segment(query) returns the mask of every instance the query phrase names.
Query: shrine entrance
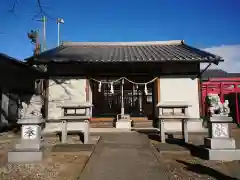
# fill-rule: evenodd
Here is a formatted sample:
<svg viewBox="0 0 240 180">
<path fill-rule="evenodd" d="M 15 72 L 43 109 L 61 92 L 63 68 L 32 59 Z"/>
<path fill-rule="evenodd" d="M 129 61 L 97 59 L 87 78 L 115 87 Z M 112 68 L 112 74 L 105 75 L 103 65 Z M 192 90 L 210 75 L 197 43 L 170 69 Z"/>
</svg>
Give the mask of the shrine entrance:
<svg viewBox="0 0 240 180">
<path fill-rule="evenodd" d="M 90 79 L 90 83 L 92 91 L 92 100 L 94 105 L 92 114 L 94 118 L 104 118 L 102 117 L 112 118 L 116 117 L 116 115 L 121 113 L 122 98 L 121 89 L 121 81 L 116 78 L 107 78 L 103 79 Z M 153 114 L 154 107 L 153 106 L 153 90 L 155 86 L 155 81 L 147 84 L 147 94 L 145 91 L 145 85 L 142 85 L 143 82 L 147 82 L 154 78 L 138 78 L 136 77 L 131 79 L 132 82 L 125 80 L 123 86 L 123 94 L 124 112 L 132 117 L 146 117 L 151 119 Z M 114 82 L 112 86 L 111 82 Z M 138 82 L 141 84 L 136 84 Z"/>
</svg>

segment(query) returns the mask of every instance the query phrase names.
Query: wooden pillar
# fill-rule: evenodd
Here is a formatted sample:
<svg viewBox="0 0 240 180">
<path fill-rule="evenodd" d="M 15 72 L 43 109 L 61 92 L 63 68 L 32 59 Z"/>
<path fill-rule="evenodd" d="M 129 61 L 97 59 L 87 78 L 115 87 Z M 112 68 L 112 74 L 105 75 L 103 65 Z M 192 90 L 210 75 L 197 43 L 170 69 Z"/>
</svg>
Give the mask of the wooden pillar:
<svg viewBox="0 0 240 180">
<path fill-rule="evenodd" d="M 46 79 L 42 82 L 44 82 L 44 94 L 43 92 L 44 100 L 44 118 L 47 119 L 48 119 L 48 111 L 49 97 L 49 79 Z"/>
<path fill-rule="evenodd" d="M 131 105 L 133 108 L 134 104 L 134 93 L 135 89 L 133 84 L 132 89 L 132 105 Z"/>
<path fill-rule="evenodd" d="M 199 78 L 198 81 L 198 94 L 199 98 L 198 96 L 199 100 L 199 106 L 200 116 L 203 116 L 204 114 L 203 109 L 205 108 L 203 108 L 202 93 L 202 87 L 201 78 Z"/>
<path fill-rule="evenodd" d="M 159 123 L 161 123 L 157 121 L 158 119 L 158 111 L 156 106 L 160 101 L 160 78 L 157 78 L 153 86 L 153 90 L 152 94 L 153 93 L 152 97 L 153 99 L 152 98 L 153 102 L 153 112 L 154 120 L 153 125 L 156 127 L 160 127 Z"/>
<path fill-rule="evenodd" d="M 89 79 L 86 79 L 85 85 L 86 87 L 85 88 L 86 98 L 86 102 L 89 102 L 90 98 L 89 96 L 90 92 L 89 94 L 89 87 L 90 89 L 89 85 L 90 87 Z"/>
<path fill-rule="evenodd" d="M 160 79 L 159 77 L 156 81 L 157 91 L 157 103 L 161 102 L 160 101 Z"/>
</svg>

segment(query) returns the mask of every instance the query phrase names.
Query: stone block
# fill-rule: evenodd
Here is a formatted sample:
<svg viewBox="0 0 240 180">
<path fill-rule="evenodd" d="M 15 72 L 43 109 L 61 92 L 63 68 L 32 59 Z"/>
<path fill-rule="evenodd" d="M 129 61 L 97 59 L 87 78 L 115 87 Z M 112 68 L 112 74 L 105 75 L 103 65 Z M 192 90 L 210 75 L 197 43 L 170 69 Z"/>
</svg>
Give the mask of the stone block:
<svg viewBox="0 0 240 180">
<path fill-rule="evenodd" d="M 50 121 L 52 122 L 47 122 L 44 129 L 43 128 L 43 133 L 53 133 L 57 132 L 62 131 L 62 122 L 56 121 Z M 86 123 L 82 121 L 75 122 L 77 121 L 71 122 L 71 121 L 67 123 L 67 131 L 81 131 L 85 130 L 86 126 Z M 90 128 L 89 122 L 88 124 L 89 128 Z"/>
<path fill-rule="evenodd" d="M 227 115 L 212 115 L 214 116 L 210 117 L 210 122 L 223 123 L 231 123 L 233 121 L 232 117 L 230 117 Z"/>
<path fill-rule="evenodd" d="M 43 152 L 41 151 L 11 151 L 9 152 L 8 153 L 8 162 L 11 163 L 32 163 L 42 161 L 43 157 Z"/>
<path fill-rule="evenodd" d="M 25 125 L 29 125 L 32 124 L 30 125 L 42 124 L 44 121 L 44 119 L 40 117 L 29 117 L 21 119 L 18 121 L 18 124 Z"/>
<path fill-rule="evenodd" d="M 240 149 L 211 149 L 207 148 L 205 149 L 207 152 L 208 160 L 214 160 L 225 161 L 229 161 L 240 160 Z"/>
<path fill-rule="evenodd" d="M 130 115 L 129 114 L 125 114 L 121 115 L 123 114 L 118 114 L 117 117 L 117 121 L 120 120 L 131 120 L 130 117 Z"/>
<path fill-rule="evenodd" d="M 15 149 L 18 150 L 23 150 L 21 151 L 30 150 L 39 150 L 41 149 L 43 145 L 41 141 L 42 140 L 26 140 L 22 139 L 15 145 Z"/>
<path fill-rule="evenodd" d="M 123 129 L 131 129 L 131 120 L 118 120 L 116 123 L 116 128 Z"/>
<path fill-rule="evenodd" d="M 235 141 L 233 138 L 204 138 L 204 144 L 207 148 L 214 149 L 234 149 L 236 148 Z"/>
<path fill-rule="evenodd" d="M 203 127 L 203 123 L 202 119 L 191 119 L 187 122 L 187 126 L 188 132 L 206 132 L 209 130 Z M 182 122 L 180 121 L 174 121 L 170 120 L 172 121 L 164 121 L 164 126 L 165 132 L 171 133 L 180 132 L 182 131 Z"/>
</svg>

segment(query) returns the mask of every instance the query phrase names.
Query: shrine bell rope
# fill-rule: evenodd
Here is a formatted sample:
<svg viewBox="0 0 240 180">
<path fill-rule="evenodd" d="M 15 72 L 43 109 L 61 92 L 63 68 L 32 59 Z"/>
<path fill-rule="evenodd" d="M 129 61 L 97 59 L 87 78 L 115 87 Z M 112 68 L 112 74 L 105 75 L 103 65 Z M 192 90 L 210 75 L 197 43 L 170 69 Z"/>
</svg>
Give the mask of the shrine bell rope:
<svg viewBox="0 0 240 180">
<path fill-rule="evenodd" d="M 116 80 L 105 82 L 107 81 L 100 81 L 96 79 L 92 78 L 90 78 L 90 79 L 99 83 L 98 91 L 101 92 L 101 85 L 104 84 L 109 84 L 111 85 L 110 92 L 113 93 L 114 93 L 114 89 L 113 87 L 114 83 L 118 82 L 119 81 L 123 81 L 125 80 L 137 86 L 140 85 L 144 85 L 144 91 L 147 96 L 148 91 L 147 90 L 147 85 L 154 82 L 156 79 L 157 81 L 157 77 L 156 77 L 153 79 L 147 82 L 144 82 L 140 83 L 132 81 L 125 77 L 122 77 Z"/>
</svg>

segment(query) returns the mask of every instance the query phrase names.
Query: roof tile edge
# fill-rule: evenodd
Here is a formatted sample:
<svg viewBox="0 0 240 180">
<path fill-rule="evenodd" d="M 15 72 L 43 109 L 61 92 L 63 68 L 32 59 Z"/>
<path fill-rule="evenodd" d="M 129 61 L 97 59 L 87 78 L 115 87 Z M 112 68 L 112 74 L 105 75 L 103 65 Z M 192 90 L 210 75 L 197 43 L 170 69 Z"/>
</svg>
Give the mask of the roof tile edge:
<svg viewBox="0 0 240 180">
<path fill-rule="evenodd" d="M 171 40 L 169 41 L 154 41 L 132 42 L 63 42 L 62 46 L 77 46 L 94 45 L 99 45 L 112 46 L 116 45 L 121 46 L 134 46 L 151 45 L 173 45 L 184 44 L 184 41 L 182 40 Z"/>
</svg>

